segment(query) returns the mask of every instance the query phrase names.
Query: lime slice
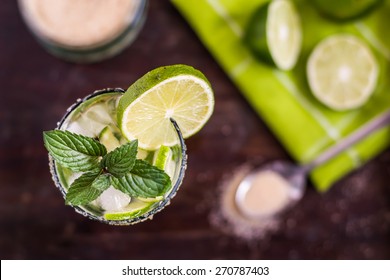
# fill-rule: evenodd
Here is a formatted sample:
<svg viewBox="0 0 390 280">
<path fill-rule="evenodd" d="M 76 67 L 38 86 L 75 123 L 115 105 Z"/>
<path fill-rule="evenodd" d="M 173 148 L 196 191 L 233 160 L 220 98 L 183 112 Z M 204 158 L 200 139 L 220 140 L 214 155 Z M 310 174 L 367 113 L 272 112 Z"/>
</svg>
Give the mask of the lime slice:
<svg viewBox="0 0 390 280">
<path fill-rule="evenodd" d="M 98 137 L 99 141 L 105 146 L 108 152 L 109 152 L 115 149 L 120 146 L 120 143 L 118 139 L 117 139 L 112 131 L 109 126 L 106 126 L 100 133 Z"/>
<path fill-rule="evenodd" d="M 172 153 L 170 148 L 166 146 L 162 145 L 159 149 L 153 153 L 153 165 L 163 170 L 165 170 L 169 163 L 172 156 Z M 137 197 L 138 200 L 146 202 L 155 202 L 160 201 L 165 197 L 161 196 L 156 197 L 152 198 L 147 198 Z"/>
<path fill-rule="evenodd" d="M 108 152 L 112 151 L 118 147 L 124 144 L 128 143 L 128 141 L 121 137 L 117 132 L 117 128 L 113 128 L 112 126 L 106 126 L 100 133 L 98 137 L 100 143 L 102 143 L 106 148 Z M 150 152 L 139 148 L 137 152 L 137 158 L 140 159 L 146 159 L 148 156 Z M 153 157 L 153 152 L 152 155 Z"/>
<path fill-rule="evenodd" d="M 177 144 L 179 140 L 170 120 L 172 118 L 176 120 L 185 138 L 189 137 L 199 131 L 204 125 L 210 117 L 213 111 L 214 103 L 214 99 L 213 92 L 209 83 L 205 76 L 199 71 L 189 66 L 183 65 L 174 65 L 157 68 L 146 74 L 134 83 L 126 92 L 120 100 L 118 107 L 118 123 L 123 135 L 129 140 L 138 139 L 139 147 L 149 150 L 158 149 L 161 145 L 170 146 Z"/>
<path fill-rule="evenodd" d="M 172 157 L 173 157 L 173 153 L 171 149 L 169 147 L 162 145 L 159 150 L 155 152 L 152 164 L 157 167 L 164 171 L 172 178 L 175 172 L 176 166 L 176 164 Z"/>
<path fill-rule="evenodd" d="M 149 210 L 154 203 L 152 202 L 147 202 L 139 200 L 135 198 L 133 198 L 130 204 L 123 208 L 119 211 L 106 211 L 103 217 L 107 220 L 122 220 L 136 217 L 145 213 Z"/>
<path fill-rule="evenodd" d="M 295 7 L 291 1 L 287 0 L 274 0 L 263 5 L 255 11 L 250 20 L 244 37 L 244 41 L 256 57 L 273 65 L 283 70 L 289 70 L 294 67 L 298 59 L 301 48 L 302 38 L 302 33 L 299 15 Z"/>
<path fill-rule="evenodd" d="M 148 157 L 150 152 L 142 149 L 138 148 L 137 155 L 137 159 L 139 159 L 146 160 Z"/>
<path fill-rule="evenodd" d="M 153 161 L 153 165 L 157 167 L 162 170 L 165 170 L 166 167 L 169 159 L 172 157 L 172 153 L 169 147 L 162 145 L 157 152 L 155 152 Z"/>
<path fill-rule="evenodd" d="M 323 0 L 314 0 L 314 4 L 321 13 L 333 19 L 340 20 L 346 20 L 355 19 L 359 17 L 363 16 L 367 14 L 380 4 L 384 0 Z"/>
<path fill-rule="evenodd" d="M 356 108 L 364 104 L 372 94 L 376 86 L 378 76 L 379 68 L 374 56 L 369 47 L 362 41 L 354 36 L 350 35 L 338 34 L 327 38 L 318 44 L 310 55 L 307 65 L 307 75 L 309 85 L 315 97 L 324 104 L 335 110 L 344 110 Z"/>
<path fill-rule="evenodd" d="M 145 202 L 156 202 L 160 201 L 165 197 L 161 196 L 157 196 L 159 197 L 151 198 L 145 198 L 137 197 L 138 200 Z"/>
</svg>

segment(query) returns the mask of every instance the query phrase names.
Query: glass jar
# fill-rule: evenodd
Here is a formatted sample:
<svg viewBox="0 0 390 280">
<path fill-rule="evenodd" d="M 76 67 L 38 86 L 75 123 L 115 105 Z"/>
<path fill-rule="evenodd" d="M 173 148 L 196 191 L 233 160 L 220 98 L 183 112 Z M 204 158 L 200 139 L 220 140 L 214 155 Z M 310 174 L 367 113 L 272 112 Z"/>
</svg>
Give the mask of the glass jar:
<svg viewBox="0 0 390 280">
<path fill-rule="evenodd" d="M 148 2 L 147 0 L 69 0 L 18 0 L 19 8 L 25 22 L 36 39 L 49 53 L 66 60 L 79 63 L 88 63 L 100 61 L 116 55 L 126 48 L 136 37 L 142 27 L 146 17 Z"/>
</svg>

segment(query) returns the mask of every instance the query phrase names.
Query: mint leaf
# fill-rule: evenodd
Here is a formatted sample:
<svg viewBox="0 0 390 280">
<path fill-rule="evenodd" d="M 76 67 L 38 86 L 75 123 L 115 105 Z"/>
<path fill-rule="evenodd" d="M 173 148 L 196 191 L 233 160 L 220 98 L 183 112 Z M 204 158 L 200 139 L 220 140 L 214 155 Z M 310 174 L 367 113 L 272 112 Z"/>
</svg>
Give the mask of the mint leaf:
<svg viewBox="0 0 390 280">
<path fill-rule="evenodd" d="M 64 167 L 66 167 L 76 172 L 81 171 L 99 170 L 99 158 L 107 154 L 106 148 L 96 140 L 85 136 L 72 133 L 68 131 L 52 130 L 43 133 L 44 143 L 46 148 L 51 156 L 60 164 Z"/>
<path fill-rule="evenodd" d="M 102 168 L 106 168 L 106 170 L 114 176 L 118 178 L 122 177 L 132 169 L 135 163 L 137 152 L 138 145 L 138 141 L 135 140 L 128 143 L 117 148 L 103 157 L 101 164 Z"/>
<path fill-rule="evenodd" d="M 73 182 L 68 191 L 66 195 L 66 204 L 77 205 L 84 205 L 94 200 L 105 190 L 110 186 L 109 174 L 104 174 L 100 175 L 100 172 L 88 172 L 83 174 Z"/>
<path fill-rule="evenodd" d="M 92 187 L 102 192 L 106 190 L 111 185 L 110 182 L 110 174 L 101 174 L 96 178 L 92 184 Z"/>
<path fill-rule="evenodd" d="M 154 166 L 151 165 L 145 161 L 137 159 L 132 170 L 121 178 L 110 177 L 111 184 L 117 189 L 131 196 L 138 197 L 147 198 L 151 198 L 164 195 L 168 191 L 171 186 L 171 181 L 169 176 L 163 171 Z"/>
</svg>

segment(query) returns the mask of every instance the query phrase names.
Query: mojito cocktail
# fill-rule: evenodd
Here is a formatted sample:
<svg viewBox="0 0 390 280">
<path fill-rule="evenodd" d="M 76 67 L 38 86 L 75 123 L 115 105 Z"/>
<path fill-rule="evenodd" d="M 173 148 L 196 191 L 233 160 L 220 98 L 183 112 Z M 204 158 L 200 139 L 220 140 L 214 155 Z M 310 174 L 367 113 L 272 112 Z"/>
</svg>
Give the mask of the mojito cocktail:
<svg viewBox="0 0 390 280">
<path fill-rule="evenodd" d="M 176 193 L 182 183 L 187 162 L 186 149 L 183 138 L 192 135 L 202 127 L 211 115 L 214 103 L 211 87 L 205 77 L 198 71 L 189 66 L 176 65 L 154 69 L 141 78 L 126 91 L 119 89 L 108 89 L 97 91 L 74 104 L 67 111 L 55 130 L 44 133 L 45 145 L 49 152 L 50 167 L 54 182 L 64 196 L 66 203 L 74 207 L 77 212 L 92 219 L 115 225 L 128 225 L 146 220 L 164 208 Z"/>
</svg>

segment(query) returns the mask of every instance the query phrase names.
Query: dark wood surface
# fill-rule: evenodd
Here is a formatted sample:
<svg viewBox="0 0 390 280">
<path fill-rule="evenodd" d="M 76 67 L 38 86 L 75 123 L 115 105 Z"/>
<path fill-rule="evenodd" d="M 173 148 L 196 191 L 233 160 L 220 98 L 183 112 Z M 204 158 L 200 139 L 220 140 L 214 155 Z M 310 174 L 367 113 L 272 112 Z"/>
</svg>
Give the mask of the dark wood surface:
<svg viewBox="0 0 390 280">
<path fill-rule="evenodd" d="M 140 35 L 134 43 L 120 55 L 104 62 L 90 65 L 76 65 L 59 60 L 46 53 L 35 41 L 20 18 L 15 0 L 4 0 L 0 7 L 0 207 L 0 258 L 5 259 L 390 259 L 390 150 L 386 151 L 363 167 L 344 178 L 325 194 L 318 194 L 310 184 L 302 202 L 286 215 L 279 230 L 265 238 L 255 238 L 249 242 L 227 233 L 210 222 L 210 213 L 216 210 L 220 183 L 244 163 L 258 163 L 275 159 L 291 159 L 262 121 L 253 111 L 205 48 L 185 21 L 169 1 L 151 0 L 147 21 Z M 43 146 L 42 131 L 52 129 L 67 107 L 77 99 L 97 89 L 109 87 L 126 87 L 146 72 L 156 67 L 176 63 L 189 64 L 203 71 L 214 87 L 216 100 L 215 112 L 209 122 L 199 134 L 187 140 L 189 161 L 186 176 L 181 189 L 170 205 L 153 220 L 129 227 L 113 227 L 86 219 L 65 205 L 60 193 L 54 186 L 48 168 L 47 154 Z"/>
</svg>

